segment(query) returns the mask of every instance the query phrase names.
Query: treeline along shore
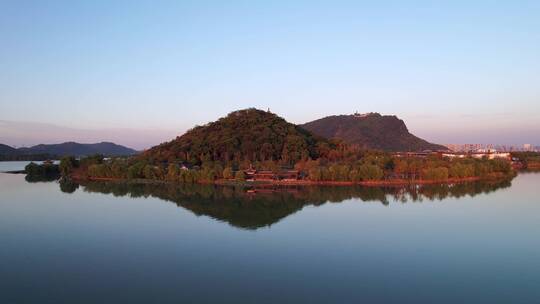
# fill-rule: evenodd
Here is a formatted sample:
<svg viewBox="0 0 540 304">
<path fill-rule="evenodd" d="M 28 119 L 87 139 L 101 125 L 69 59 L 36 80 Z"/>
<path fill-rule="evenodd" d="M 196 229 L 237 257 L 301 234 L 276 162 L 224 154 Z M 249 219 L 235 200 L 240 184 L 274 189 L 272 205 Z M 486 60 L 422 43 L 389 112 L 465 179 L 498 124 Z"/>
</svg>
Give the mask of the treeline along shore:
<svg viewBox="0 0 540 304">
<path fill-rule="evenodd" d="M 122 180 L 142 182 L 156 182 L 190 184 L 196 183 L 205 184 L 235 185 L 240 184 L 329 185 L 392 185 L 438 183 L 452 183 L 510 177 L 516 175 L 509 161 L 502 159 L 477 159 L 473 158 L 451 159 L 433 156 L 424 158 L 411 157 L 403 158 L 380 152 L 365 152 L 358 160 L 347 162 L 343 161 L 331 162 L 320 160 L 302 160 L 289 167 L 285 167 L 274 161 L 222 164 L 218 162 L 206 162 L 199 166 L 187 166 L 183 164 L 175 163 L 156 165 L 137 158 L 115 158 L 105 159 L 99 155 L 83 158 L 79 160 L 72 157 L 64 157 L 60 162 L 58 169 L 62 176 L 77 180 L 96 180 L 105 181 Z"/>
<path fill-rule="evenodd" d="M 105 158 L 99 155 L 81 158 L 64 157 L 57 168 L 62 176 L 78 180 L 133 180 L 151 182 L 219 184 L 259 183 L 263 184 L 332 185 L 388 185 L 457 182 L 509 177 L 516 175 L 512 164 L 513 158 L 450 157 L 442 151 L 429 153 L 399 153 L 371 150 L 363 145 L 347 142 L 341 139 L 320 137 L 269 112 L 255 109 L 247 109 L 233 112 L 217 121 L 193 128 L 183 135 L 134 156 Z M 538 155 L 524 154 L 514 157 L 528 166 L 534 166 L 538 161 Z"/>
</svg>

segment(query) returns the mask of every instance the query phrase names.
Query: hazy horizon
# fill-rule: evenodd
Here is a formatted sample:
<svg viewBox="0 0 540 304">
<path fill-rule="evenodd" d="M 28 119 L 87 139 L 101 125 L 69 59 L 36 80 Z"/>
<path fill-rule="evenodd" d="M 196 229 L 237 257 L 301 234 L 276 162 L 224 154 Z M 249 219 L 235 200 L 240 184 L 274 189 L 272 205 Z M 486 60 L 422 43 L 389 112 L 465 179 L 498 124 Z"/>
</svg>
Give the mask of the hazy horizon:
<svg viewBox="0 0 540 304">
<path fill-rule="evenodd" d="M 271 110 L 291 122 L 299 124 L 330 115 L 371 112 L 397 116 L 405 121 L 411 133 L 434 143 L 540 144 L 540 20 L 537 16 L 540 2 L 524 1 L 503 3 L 492 1 L 433 3 L 428 1 L 379 3 L 338 1 L 313 3 L 309 1 L 260 3 L 228 2 L 139 2 L 7 1 L 0 4 L 0 37 L 4 46 L 0 49 L 0 119 L 4 124 L 0 131 L 0 143 L 17 146 L 66 141 L 112 141 L 138 149 L 146 148 L 181 134 L 191 127 L 212 121 L 235 110 L 251 107 Z"/>
<path fill-rule="evenodd" d="M 197 125 L 203 125 L 211 121 L 202 121 L 188 128 L 172 129 L 140 129 L 128 128 L 88 129 L 73 128 L 46 123 L 20 122 L 0 120 L 0 144 L 5 144 L 16 147 L 28 147 L 40 144 L 55 144 L 73 141 L 83 143 L 113 142 L 138 150 L 143 150 L 172 139 L 183 134 L 191 128 Z M 442 141 L 433 139 L 435 136 L 427 130 L 421 130 L 411 129 L 409 125 L 405 119 L 409 131 L 413 134 L 434 143 L 441 144 L 490 144 L 513 145 L 531 144 L 535 146 L 540 146 L 540 142 L 524 142 L 512 141 L 510 133 L 502 131 L 495 136 L 486 134 L 486 130 L 479 130 L 471 136 L 464 136 L 449 129 L 447 133 L 439 132 L 438 134 Z M 529 136 L 534 137 L 537 133 L 531 131 Z M 293 122 L 299 124 L 307 122 Z M 384 115 L 393 115 L 391 114 L 380 113 Z M 3 134 L 11 134 L 6 136 Z"/>
</svg>

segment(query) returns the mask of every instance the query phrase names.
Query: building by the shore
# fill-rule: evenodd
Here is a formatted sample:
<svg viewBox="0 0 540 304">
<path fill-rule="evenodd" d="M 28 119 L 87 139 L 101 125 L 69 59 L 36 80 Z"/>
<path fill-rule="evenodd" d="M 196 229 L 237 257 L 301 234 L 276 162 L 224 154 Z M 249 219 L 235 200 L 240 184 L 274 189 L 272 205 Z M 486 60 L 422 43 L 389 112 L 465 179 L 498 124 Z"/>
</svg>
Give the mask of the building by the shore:
<svg viewBox="0 0 540 304">
<path fill-rule="evenodd" d="M 491 159 L 504 159 L 511 160 L 511 153 L 507 152 L 499 152 L 492 150 L 483 150 L 485 151 L 473 152 L 398 152 L 393 154 L 394 156 L 401 157 L 408 157 L 425 158 L 429 156 L 435 156 L 451 158 L 466 158 L 468 157 L 480 159 L 484 158 Z"/>
<path fill-rule="evenodd" d="M 507 152 L 497 152 L 488 151 L 484 152 L 478 152 L 466 153 L 452 152 L 442 153 L 441 155 L 442 157 L 455 158 L 464 158 L 469 157 L 481 159 L 483 158 L 492 159 L 502 159 L 511 160 L 511 153 Z"/>
</svg>

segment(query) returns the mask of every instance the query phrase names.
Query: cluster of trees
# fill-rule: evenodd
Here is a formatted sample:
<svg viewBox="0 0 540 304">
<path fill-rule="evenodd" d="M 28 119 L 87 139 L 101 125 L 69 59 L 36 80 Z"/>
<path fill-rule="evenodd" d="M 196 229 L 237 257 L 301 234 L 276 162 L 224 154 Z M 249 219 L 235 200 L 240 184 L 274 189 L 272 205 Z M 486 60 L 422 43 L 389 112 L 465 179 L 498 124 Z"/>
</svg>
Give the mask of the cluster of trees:
<svg viewBox="0 0 540 304">
<path fill-rule="evenodd" d="M 97 178 L 126 179 L 130 180 L 137 179 L 159 180 L 173 182 L 186 183 L 212 182 L 218 179 L 231 179 L 244 180 L 245 178 L 243 170 L 249 168 L 242 165 L 242 170 L 238 166 L 235 171 L 231 166 L 225 167 L 218 162 L 206 162 L 201 166 L 196 166 L 189 169 L 179 163 L 163 164 L 157 165 L 135 158 L 113 158 L 111 159 L 94 161 L 90 163 L 85 159 L 81 159 L 81 167 L 86 166 L 85 172 L 88 177 Z"/>
<path fill-rule="evenodd" d="M 74 157 L 70 156 L 66 156 L 61 159 L 59 166 L 59 170 L 62 176 L 68 176 L 74 169 L 79 167 L 80 166 L 80 162 Z"/>
<path fill-rule="evenodd" d="M 382 169 L 376 165 L 367 163 L 352 164 L 343 164 L 336 163 L 328 165 L 320 165 L 316 164 L 308 165 L 309 170 L 305 171 L 304 170 L 300 171 L 307 173 L 306 178 L 312 181 L 351 181 L 355 182 L 362 181 L 374 181 L 382 179 L 384 173 Z"/>
<path fill-rule="evenodd" d="M 326 162 L 323 160 L 299 162 L 295 168 L 303 172 L 307 172 L 307 178 L 314 181 L 350 181 L 354 182 L 363 181 L 372 181 L 393 179 L 414 180 L 419 179 L 441 181 L 448 180 L 449 178 L 456 179 L 472 177 L 486 177 L 498 175 L 508 175 L 512 173 L 512 169 L 511 165 L 508 161 L 497 159 L 492 160 L 484 159 L 458 159 L 452 160 L 435 157 L 421 158 L 402 158 L 382 153 L 365 153 L 361 159 L 350 162 Z"/>
<path fill-rule="evenodd" d="M 96 154 L 84 158 L 78 159 L 72 156 L 65 156 L 61 158 L 59 165 L 59 170 L 62 176 L 67 177 L 76 169 L 81 168 L 85 170 L 83 171 L 95 170 L 95 166 L 102 165 L 104 162 L 104 156 L 100 154 Z"/>
<path fill-rule="evenodd" d="M 522 163 L 524 168 L 529 169 L 540 169 L 540 153 L 538 152 L 513 152 L 511 157 L 515 158 Z"/>
<path fill-rule="evenodd" d="M 181 183 L 189 183 L 212 182 L 220 179 L 243 181 L 245 177 L 244 171 L 251 168 L 258 170 L 265 170 L 277 173 L 285 169 L 294 169 L 299 171 L 301 179 L 319 182 L 329 181 L 346 182 L 376 181 L 385 180 L 423 180 L 444 181 L 450 179 L 459 179 L 473 177 L 490 177 L 511 175 L 513 171 L 511 165 L 508 161 L 499 159 L 448 159 L 435 156 L 425 158 L 401 157 L 394 156 L 388 153 L 363 151 L 352 156 L 342 150 L 340 155 L 349 155 L 338 160 L 332 160 L 328 158 L 308 159 L 297 161 L 294 166 L 287 166 L 288 162 L 267 160 L 252 162 L 248 160 L 223 162 L 219 161 L 204 161 L 201 166 L 189 166 L 189 170 L 182 162 L 174 162 L 150 163 L 147 159 L 133 158 L 114 158 L 106 160 L 98 156 L 82 159 L 78 161 L 68 158 L 64 158 L 59 165 L 63 174 L 76 167 L 86 167 L 85 173 L 90 177 L 97 178 L 132 179 L 142 179 L 157 180 Z"/>
<path fill-rule="evenodd" d="M 57 178 L 60 174 L 59 165 L 50 163 L 37 164 L 32 162 L 25 166 L 25 172 L 29 179 L 37 179 L 44 178 L 48 180 Z"/>
</svg>

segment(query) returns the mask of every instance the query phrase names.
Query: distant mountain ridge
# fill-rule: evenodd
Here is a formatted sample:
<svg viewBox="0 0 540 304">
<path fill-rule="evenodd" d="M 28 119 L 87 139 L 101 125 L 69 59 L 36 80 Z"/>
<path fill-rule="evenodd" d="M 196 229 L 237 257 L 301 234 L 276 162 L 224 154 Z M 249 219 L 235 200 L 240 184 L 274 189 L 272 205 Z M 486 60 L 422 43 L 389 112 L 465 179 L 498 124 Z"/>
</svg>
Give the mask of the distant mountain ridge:
<svg viewBox="0 0 540 304">
<path fill-rule="evenodd" d="M 447 148 L 441 145 L 434 144 L 417 137 L 409 132 L 404 122 L 396 116 L 384 115 L 377 113 L 369 113 L 365 114 L 359 114 L 330 116 L 300 125 L 303 128 L 317 135 L 327 138 L 339 138 L 350 144 L 355 144 L 370 149 L 374 149 L 394 152 L 401 151 L 447 150 Z"/>
<path fill-rule="evenodd" d="M 0 155 L 9 156 L 41 155 L 59 156 L 60 157 L 68 155 L 73 156 L 84 156 L 96 154 L 101 154 L 105 156 L 125 156 L 137 154 L 137 151 L 127 147 L 109 142 L 105 142 L 90 144 L 85 144 L 73 142 L 66 142 L 59 144 L 42 144 L 30 147 L 19 148 L 17 149 L 6 145 L 0 144 Z"/>
<path fill-rule="evenodd" d="M 10 146 L 4 144 L 0 144 L 0 155 L 14 155 L 18 153 L 17 149 L 14 148 Z"/>
</svg>

